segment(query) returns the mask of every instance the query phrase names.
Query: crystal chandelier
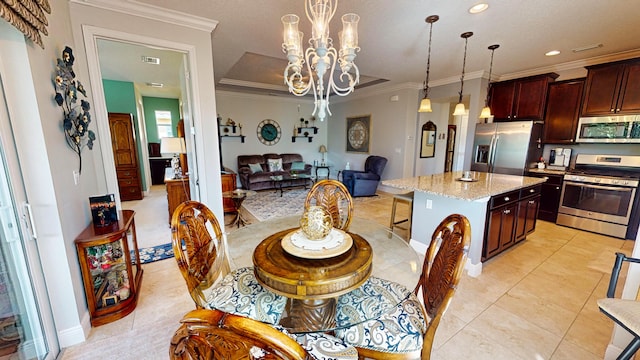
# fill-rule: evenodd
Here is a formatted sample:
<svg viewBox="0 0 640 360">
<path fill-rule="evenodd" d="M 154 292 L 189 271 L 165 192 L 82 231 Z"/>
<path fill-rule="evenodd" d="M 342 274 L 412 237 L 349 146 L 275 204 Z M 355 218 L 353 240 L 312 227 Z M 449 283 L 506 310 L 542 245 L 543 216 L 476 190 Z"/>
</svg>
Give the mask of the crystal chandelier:
<svg viewBox="0 0 640 360">
<path fill-rule="evenodd" d="M 305 12 L 312 25 L 312 35 L 309 41 L 309 46 L 304 52 L 302 47 L 303 33 L 298 30 L 299 18 L 296 14 L 285 14 L 281 19 L 284 26 L 283 43 L 283 51 L 287 54 L 288 64 L 284 71 L 284 80 L 291 93 L 297 96 L 304 96 L 313 88 L 315 103 L 312 115 L 316 115 L 322 122 L 327 114 L 331 115 L 329 108 L 329 96 L 331 91 L 340 96 L 345 96 L 352 92 L 359 81 L 359 71 L 354 62 L 356 52 L 360 50 L 358 43 L 357 26 L 360 16 L 350 13 L 342 16 L 343 30 L 338 34 L 341 46 L 338 52 L 333 46 L 333 41 L 329 35 L 329 25 L 337 6 L 337 0 L 305 0 Z M 334 72 L 337 64 L 340 68 L 339 85 L 334 82 Z M 303 67 L 307 69 L 303 77 Z"/>
<path fill-rule="evenodd" d="M 458 103 L 455 108 L 453 115 L 456 116 L 465 115 L 466 111 L 463 102 L 462 104 L 463 90 L 464 80 L 466 61 L 467 50 L 467 46 L 468 38 L 472 36 L 474 32 L 466 32 L 461 34 L 461 37 L 465 39 L 464 55 L 463 60 L 463 64 L 461 78 L 461 88 L 459 94 L 459 99 Z"/>
<path fill-rule="evenodd" d="M 430 64 L 431 42 L 432 38 L 432 29 L 433 23 L 439 20 L 439 15 L 430 15 L 425 20 L 429 25 L 429 32 L 428 53 L 426 74 L 426 78 L 423 85 L 424 98 L 422 99 L 419 107 L 418 112 L 432 112 L 431 102 L 428 96 L 429 90 L 428 84 L 429 80 Z"/>
</svg>

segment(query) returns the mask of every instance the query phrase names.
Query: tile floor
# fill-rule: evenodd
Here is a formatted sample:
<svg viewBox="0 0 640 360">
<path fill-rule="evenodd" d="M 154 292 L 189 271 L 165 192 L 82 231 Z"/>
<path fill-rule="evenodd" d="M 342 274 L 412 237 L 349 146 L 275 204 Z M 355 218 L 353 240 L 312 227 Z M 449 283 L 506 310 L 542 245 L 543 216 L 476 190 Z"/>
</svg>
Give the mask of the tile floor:
<svg viewBox="0 0 640 360">
<path fill-rule="evenodd" d="M 635 243 L 563 227 L 539 220 L 535 233 L 523 242 L 485 263 L 482 275 L 477 278 L 464 275 L 450 307 L 437 331 L 432 356 L 434 360 L 457 359 L 576 359 L 602 359 L 612 331 L 612 322 L 598 311 L 596 299 L 604 296 L 615 251 L 622 250 L 629 255 Z M 138 306 L 134 312 L 121 320 L 92 329 L 87 342 L 62 350 L 61 359 L 167 359 L 170 339 L 182 315 L 194 307 L 175 262 L 170 259 L 144 265 L 144 273 Z M 376 197 L 355 199 L 355 215 L 372 219 L 388 226 L 392 200 L 389 194 L 382 193 Z M 398 207 L 399 214 L 405 213 L 405 207 Z M 163 219 L 167 208 L 161 207 Z"/>
</svg>

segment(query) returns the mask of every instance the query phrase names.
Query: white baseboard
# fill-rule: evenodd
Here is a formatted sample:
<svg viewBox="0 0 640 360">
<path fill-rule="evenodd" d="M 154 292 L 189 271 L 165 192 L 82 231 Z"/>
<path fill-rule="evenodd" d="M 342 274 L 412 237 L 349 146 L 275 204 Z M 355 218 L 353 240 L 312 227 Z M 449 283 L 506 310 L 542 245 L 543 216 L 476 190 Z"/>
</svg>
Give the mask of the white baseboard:
<svg viewBox="0 0 640 360">
<path fill-rule="evenodd" d="M 90 319 L 88 310 L 83 317 L 80 325 L 69 328 L 58 332 L 58 337 L 59 343 L 61 348 L 65 348 L 71 346 L 84 342 L 88 337 L 91 328 Z"/>
<path fill-rule="evenodd" d="M 605 353 L 604 360 L 613 360 L 617 359 L 617 358 L 624 349 L 618 347 L 612 344 L 609 344 L 606 349 Z"/>
<path fill-rule="evenodd" d="M 467 274 L 472 277 L 477 277 L 481 275 L 482 271 L 482 263 L 474 264 L 471 263 L 470 259 L 467 259 L 467 261 L 465 265 L 465 269 L 467 270 Z"/>
</svg>

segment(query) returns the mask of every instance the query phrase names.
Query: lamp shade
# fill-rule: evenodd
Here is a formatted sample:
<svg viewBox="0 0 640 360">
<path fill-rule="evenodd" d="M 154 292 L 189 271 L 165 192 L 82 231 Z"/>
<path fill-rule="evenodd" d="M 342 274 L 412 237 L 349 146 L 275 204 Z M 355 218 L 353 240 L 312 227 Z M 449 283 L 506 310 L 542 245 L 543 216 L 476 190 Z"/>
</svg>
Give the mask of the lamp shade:
<svg viewBox="0 0 640 360">
<path fill-rule="evenodd" d="M 428 98 L 423 98 L 421 101 L 420 106 L 418 112 L 432 112 L 431 103 L 430 99 Z"/>
<path fill-rule="evenodd" d="M 160 153 L 170 153 L 174 154 L 181 153 L 186 153 L 186 148 L 184 138 L 178 137 L 166 137 L 161 139 Z"/>
<path fill-rule="evenodd" d="M 486 106 L 481 111 L 480 118 L 488 118 L 492 116 L 491 113 L 490 107 Z"/>
<path fill-rule="evenodd" d="M 319 152 L 325 154 L 323 153 L 327 153 L 327 149 L 325 145 L 321 145 L 319 149 Z"/>
<path fill-rule="evenodd" d="M 455 116 L 465 115 L 466 112 L 465 107 L 463 103 L 458 103 L 455 108 L 453 114 Z"/>
</svg>

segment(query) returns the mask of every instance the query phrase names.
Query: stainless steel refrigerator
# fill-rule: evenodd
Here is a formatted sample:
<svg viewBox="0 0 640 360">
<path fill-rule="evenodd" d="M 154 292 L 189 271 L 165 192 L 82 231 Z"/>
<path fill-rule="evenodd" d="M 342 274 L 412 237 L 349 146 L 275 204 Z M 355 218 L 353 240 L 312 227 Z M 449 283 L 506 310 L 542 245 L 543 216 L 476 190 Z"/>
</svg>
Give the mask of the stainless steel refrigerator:
<svg viewBox="0 0 640 360">
<path fill-rule="evenodd" d="M 471 170 L 475 171 L 517 175 L 523 175 L 526 169 L 534 167 L 542 155 L 543 147 L 541 142 L 542 130 L 542 123 L 531 121 L 515 121 L 511 122 L 500 122 L 484 124 L 476 124 Z"/>
</svg>

